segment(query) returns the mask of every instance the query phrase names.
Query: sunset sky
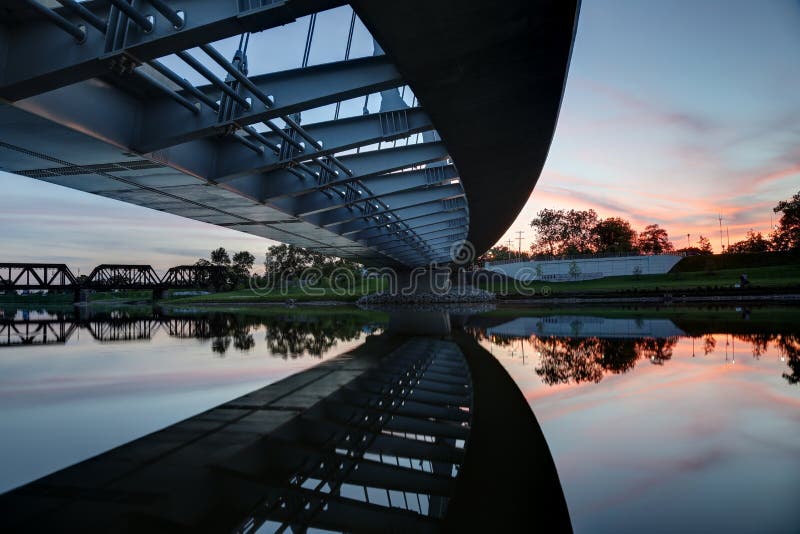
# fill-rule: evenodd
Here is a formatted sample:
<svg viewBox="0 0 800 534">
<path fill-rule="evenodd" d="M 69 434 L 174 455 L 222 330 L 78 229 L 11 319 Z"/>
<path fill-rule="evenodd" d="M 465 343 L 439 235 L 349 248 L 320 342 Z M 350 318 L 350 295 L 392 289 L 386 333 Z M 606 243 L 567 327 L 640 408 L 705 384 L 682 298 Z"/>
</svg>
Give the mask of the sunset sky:
<svg viewBox="0 0 800 534">
<path fill-rule="evenodd" d="M 768 233 L 772 206 L 800 190 L 800 0 L 676 0 L 669 2 L 630 0 L 584 0 L 561 116 L 545 169 L 526 207 L 501 241 L 514 237 L 517 230 L 526 231 L 522 246 L 526 249 L 533 235 L 528 223 L 541 207 L 595 209 L 601 217 L 618 216 L 630 219 L 638 229 L 653 222 L 664 226 L 677 247 L 685 246 L 688 232 L 694 245 L 700 233 L 710 237 L 716 250 L 720 248 L 718 213 L 730 231 L 731 242 L 740 239 L 749 228 Z M 232 250 L 250 250 L 261 264 L 269 240 L 0 172 L 1 261 L 59 261 L 84 270 L 103 262 L 149 263 L 160 269 L 194 260 L 220 245 Z M 342 24 L 321 24 L 317 25 L 317 61 L 325 60 L 326 40 L 341 40 Z M 368 47 L 369 39 L 361 27 L 355 47 Z M 302 38 L 305 28 L 303 20 L 287 30 Z"/>
</svg>

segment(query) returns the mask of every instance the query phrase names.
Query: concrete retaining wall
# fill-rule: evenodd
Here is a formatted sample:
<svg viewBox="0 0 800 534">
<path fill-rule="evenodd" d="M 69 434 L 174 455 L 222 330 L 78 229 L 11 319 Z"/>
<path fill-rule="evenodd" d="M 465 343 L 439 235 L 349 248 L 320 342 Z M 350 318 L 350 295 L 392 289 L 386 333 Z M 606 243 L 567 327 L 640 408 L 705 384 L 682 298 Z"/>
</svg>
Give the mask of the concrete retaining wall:
<svg viewBox="0 0 800 534">
<path fill-rule="evenodd" d="M 620 276 L 637 274 L 637 266 L 640 270 L 639 274 L 663 274 L 669 271 L 683 257 L 679 255 L 653 255 L 649 256 L 637 256 L 593 258 L 569 260 L 531 261 L 516 262 L 493 265 L 490 261 L 485 264 L 486 269 L 502 273 L 521 281 L 539 280 L 556 282 L 595 279 L 611 276 Z M 574 263 L 577 268 L 577 273 L 570 271 Z M 537 271 L 537 264 L 540 268 L 541 277 Z"/>
</svg>

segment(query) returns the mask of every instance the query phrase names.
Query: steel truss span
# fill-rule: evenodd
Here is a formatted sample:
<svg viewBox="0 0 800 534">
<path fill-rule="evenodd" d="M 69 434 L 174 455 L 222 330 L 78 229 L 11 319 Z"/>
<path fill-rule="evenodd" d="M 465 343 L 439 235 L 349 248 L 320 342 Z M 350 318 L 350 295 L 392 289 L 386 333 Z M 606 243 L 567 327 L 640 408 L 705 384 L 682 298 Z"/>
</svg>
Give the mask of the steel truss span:
<svg viewBox="0 0 800 534">
<path fill-rule="evenodd" d="M 118 289 L 143 290 L 148 289 L 157 290 L 214 286 L 224 285 L 226 279 L 225 268 L 217 265 L 187 265 L 172 267 L 160 277 L 150 265 L 112 264 L 102 264 L 96 267 L 83 280 L 75 276 L 66 264 L 28 263 L 0 263 L 0 291 L 35 290 L 75 290 L 88 289 L 101 290 Z"/>
<path fill-rule="evenodd" d="M 544 163 L 558 115 L 577 19 L 579 1 L 521 0 L 498 3 L 408 0 L 403 2 L 316 0 L 95 0 L 6 0 L 0 7 L 0 151 L 0 169 L 6 171 L 377 266 L 406 267 L 449 263 L 467 239 L 480 254 L 505 232 L 530 195 Z M 300 65 L 283 71 L 250 73 L 256 40 L 295 23 L 307 34 Z M 335 8 L 353 11 L 340 60 L 311 65 L 317 15 Z M 366 27 L 375 43 L 371 56 L 352 57 L 354 34 Z M 363 112 L 346 112 L 354 100 L 363 101 Z"/>
</svg>

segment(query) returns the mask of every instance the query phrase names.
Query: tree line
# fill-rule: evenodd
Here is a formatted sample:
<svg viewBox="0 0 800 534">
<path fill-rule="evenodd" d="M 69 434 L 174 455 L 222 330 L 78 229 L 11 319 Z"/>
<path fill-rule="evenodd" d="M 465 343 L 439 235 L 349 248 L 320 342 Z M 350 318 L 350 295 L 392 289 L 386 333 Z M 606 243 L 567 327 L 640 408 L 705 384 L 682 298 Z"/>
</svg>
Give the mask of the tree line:
<svg viewBox="0 0 800 534">
<path fill-rule="evenodd" d="M 362 266 L 354 262 L 291 245 L 281 244 L 268 247 L 264 261 L 265 271 L 264 275 L 258 275 L 260 285 L 271 285 L 279 280 L 288 281 L 299 281 L 303 274 L 313 270 L 318 282 L 328 280 L 332 275 L 347 272 L 359 274 Z M 194 264 L 202 266 L 214 266 L 222 270 L 222 286 L 228 289 L 248 287 L 249 279 L 254 276 L 252 272 L 256 259 L 254 255 L 247 251 L 242 251 L 231 254 L 223 246 L 211 251 L 208 259 L 202 257 Z"/>
<path fill-rule="evenodd" d="M 509 259 L 553 258 L 584 255 L 610 255 L 660 254 L 673 252 L 694 255 L 712 255 L 713 251 L 710 239 L 701 234 L 694 244 L 676 250 L 666 230 L 657 224 L 648 225 L 638 233 L 629 221 L 620 217 L 600 218 L 594 210 L 571 210 L 546 208 L 539 211 L 530 224 L 536 234 L 529 250 L 523 251 L 500 245 L 489 250 L 479 261 L 495 261 Z M 724 249 L 724 253 L 750 253 L 800 251 L 800 191 L 791 198 L 778 203 L 772 211 L 781 214 L 779 223 L 768 236 L 750 229 L 745 238 Z"/>
</svg>

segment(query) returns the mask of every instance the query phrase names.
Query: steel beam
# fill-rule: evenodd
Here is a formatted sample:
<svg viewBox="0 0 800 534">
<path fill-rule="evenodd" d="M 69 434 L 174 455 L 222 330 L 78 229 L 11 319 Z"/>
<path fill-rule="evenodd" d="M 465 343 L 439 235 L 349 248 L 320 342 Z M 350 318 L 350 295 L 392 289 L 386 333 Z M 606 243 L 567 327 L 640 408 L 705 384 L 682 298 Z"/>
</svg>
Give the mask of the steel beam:
<svg viewBox="0 0 800 534">
<path fill-rule="evenodd" d="M 372 206 L 366 213 L 357 207 L 360 203 L 356 202 L 353 206 L 340 208 L 304 217 L 305 220 L 319 226 L 327 226 L 366 216 L 372 216 L 389 213 L 393 210 L 407 208 L 437 200 L 455 197 L 463 196 L 464 192 L 459 183 L 450 185 L 434 186 L 426 189 L 405 191 L 385 195 L 380 198 L 384 206 L 375 201 L 365 201 Z"/>
<path fill-rule="evenodd" d="M 455 217 L 446 221 L 413 228 L 413 233 L 424 240 L 429 239 L 430 235 L 436 232 L 447 231 L 451 233 L 455 233 L 467 227 L 464 218 Z M 399 240 L 398 234 L 402 234 L 409 231 L 399 227 L 396 231 L 392 231 L 377 237 L 362 239 L 357 239 L 358 242 L 370 247 L 380 247 L 384 245 Z M 455 226 L 451 225 L 451 221 L 459 223 Z"/>
<path fill-rule="evenodd" d="M 303 16 L 345 4 L 343 0 L 279 0 L 252 8 L 240 8 L 241 2 L 213 0 L 167 0 L 166 4 L 175 12 L 181 11 L 185 14 L 183 27 L 178 29 L 154 9 L 145 9 L 145 15 L 154 15 L 155 25 L 150 33 L 133 24 L 124 24 L 118 32 L 115 26 L 105 35 L 93 28 L 88 28 L 85 42 L 77 44 L 73 37 L 42 18 L 28 22 L 5 24 L 6 38 L 0 56 L 6 58 L 0 81 L 0 98 L 13 101 L 103 75 L 131 64 L 141 63 L 200 45 L 247 32 L 256 32 L 289 23 Z M 106 3 L 95 3 L 89 6 L 96 17 L 108 19 L 109 8 Z M 81 19 L 73 12 L 61 8 L 58 13 L 74 24 L 81 24 Z"/>
<path fill-rule="evenodd" d="M 337 176 L 330 176 L 327 182 L 323 180 L 324 176 L 320 167 L 311 165 L 313 169 L 320 173 L 319 177 L 302 179 L 287 169 L 279 169 L 269 172 L 255 174 L 224 181 L 233 190 L 244 188 L 259 191 L 260 199 L 265 202 L 282 197 L 315 191 L 322 185 L 329 186 L 401 170 L 442 160 L 448 157 L 448 151 L 443 142 L 433 142 L 410 145 L 388 149 L 363 152 L 339 157 L 340 161 L 354 172 L 352 177 L 341 174 Z"/>
<path fill-rule="evenodd" d="M 436 234 L 426 238 L 425 243 L 429 248 L 434 248 L 445 243 L 454 243 L 466 237 L 466 230 L 456 231 L 454 233 L 453 229 L 449 229 L 437 232 Z M 385 253 L 392 253 L 392 252 L 402 248 L 403 243 L 398 242 L 397 244 L 386 246 L 377 249 Z"/>
<path fill-rule="evenodd" d="M 249 78 L 259 90 L 273 97 L 274 105 L 268 107 L 244 87 L 240 88 L 239 95 L 252 101 L 251 108 L 242 111 L 230 120 L 220 122 L 216 111 L 204 105 L 198 114 L 189 113 L 165 97 L 148 103 L 143 108 L 142 122 L 133 148 L 141 152 L 149 152 L 201 137 L 217 134 L 234 126 L 239 127 L 277 118 L 281 116 L 353 98 L 403 84 L 403 79 L 392 63 L 384 56 L 373 56 L 254 76 Z M 219 98 L 219 90 L 213 84 L 197 88 L 200 92 L 215 100 Z M 185 98 L 193 99 L 191 94 L 184 94 Z"/>
<path fill-rule="evenodd" d="M 383 226 L 400 220 L 408 222 L 416 218 L 449 211 L 466 208 L 467 204 L 464 197 L 444 200 L 436 200 L 407 208 L 393 210 L 393 219 L 385 220 L 379 217 L 366 216 L 358 220 L 354 220 L 339 224 L 329 226 L 328 229 L 338 234 L 346 237 L 350 234 L 367 229 Z"/>
<path fill-rule="evenodd" d="M 224 142 L 220 148 L 217 167 L 211 178 L 218 181 L 256 172 L 266 172 L 296 162 L 307 162 L 316 157 L 320 157 L 382 142 L 390 141 L 433 129 L 433 124 L 425 111 L 418 107 L 396 112 L 379 113 L 309 124 L 304 126 L 305 131 L 322 143 L 323 149 L 314 149 L 309 147 L 304 151 L 285 152 L 292 156 L 286 157 L 267 150 L 261 156 L 232 142 Z M 264 137 L 273 144 L 283 143 L 281 137 L 274 133 L 264 133 Z"/>
<path fill-rule="evenodd" d="M 446 263 L 450 261 L 450 245 L 446 246 L 437 247 L 430 252 L 426 259 L 428 264 L 439 263 Z M 401 253 L 399 254 L 392 255 L 396 260 L 407 264 L 414 261 L 414 256 L 406 253 Z M 419 266 L 422 264 L 416 263 L 415 266 Z"/>
<path fill-rule="evenodd" d="M 467 213 L 464 208 L 453 211 L 439 212 L 405 221 L 406 225 L 412 229 L 421 228 L 429 225 L 451 220 L 456 219 L 463 219 L 468 222 Z M 402 229 L 399 225 L 396 231 L 388 229 L 383 225 L 374 228 L 370 228 L 352 233 L 348 236 L 350 239 L 357 240 L 369 239 L 388 235 L 387 232 L 394 232 Z"/>
<path fill-rule="evenodd" d="M 360 180 L 358 185 L 351 186 L 363 194 L 358 197 L 358 201 L 372 200 L 388 194 L 441 184 L 458 176 L 454 165 L 447 166 L 413 170 L 377 176 Z M 294 197 L 288 197 L 277 205 L 291 213 L 301 216 L 341 207 L 349 202 L 345 187 L 328 188 L 329 196 L 317 191 Z"/>
</svg>

